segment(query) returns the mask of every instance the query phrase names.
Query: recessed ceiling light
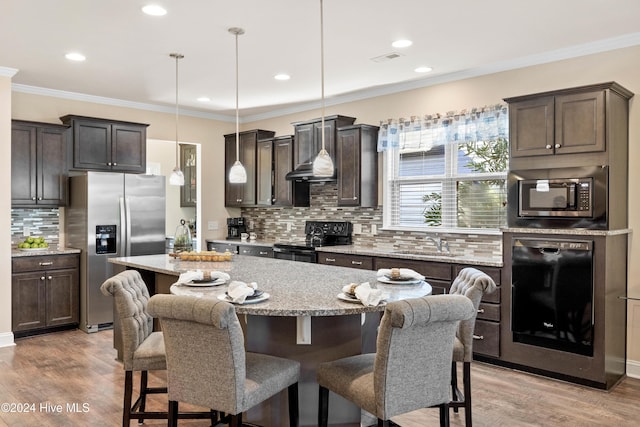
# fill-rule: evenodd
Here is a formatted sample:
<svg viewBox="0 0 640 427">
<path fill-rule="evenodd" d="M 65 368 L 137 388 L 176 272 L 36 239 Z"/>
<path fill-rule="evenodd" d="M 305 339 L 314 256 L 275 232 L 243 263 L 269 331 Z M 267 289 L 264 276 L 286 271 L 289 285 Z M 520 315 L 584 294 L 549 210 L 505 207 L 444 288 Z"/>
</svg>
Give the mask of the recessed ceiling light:
<svg viewBox="0 0 640 427">
<path fill-rule="evenodd" d="M 153 16 L 162 16 L 166 15 L 167 11 L 161 6 L 153 4 L 143 6 L 142 10 L 145 14 Z"/>
<path fill-rule="evenodd" d="M 274 76 L 275 79 L 283 81 L 288 80 L 290 79 L 290 75 L 282 73 Z"/>
<path fill-rule="evenodd" d="M 395 41 L 392 43 L 392 47 L 397 48 L 403 48 L 408 47 L 412 45 L 412 42 L 413 41 L 404 39 L 405 40 L 399 40 Z"/>
<path fill-rule="evenodd" d="M 197 98 L 197 101 L 202 102 L 209 102 L 212 100 L 208 97 L 204 96 Z"/>
<path fill-rule="evenodd" d="M 420 66 L 422 67 L 417 67 L 414 71 L 418 73 L 426 73 L 432 71 L 432 68 L 427 66 Z"/>
<path fill-rule="evenodd" d="M 83 61 L 87 58 L 85 56 L 79 53 L 75 52 L 69 52 L 71 53 L 67 53 L 65 56 L 68 60 L 77 61 Z"/>
</svg>

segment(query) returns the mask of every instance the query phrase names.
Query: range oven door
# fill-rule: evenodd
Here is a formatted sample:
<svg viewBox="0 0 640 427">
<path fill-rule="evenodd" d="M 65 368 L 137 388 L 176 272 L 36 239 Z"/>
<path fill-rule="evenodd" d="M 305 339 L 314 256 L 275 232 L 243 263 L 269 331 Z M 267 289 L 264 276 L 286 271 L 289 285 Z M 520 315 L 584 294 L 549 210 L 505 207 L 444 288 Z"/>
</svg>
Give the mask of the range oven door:
<svg viewBox="0 0 640 427">
<path fill-rule="evenodd" d="M 593 327 L 594 323 L 593 302 L 593 241 L 581 240 L 514 238 L 512 248 L 512 285 L 511 322 L 514 341 L 589 356 L 593 356 Z"/>
<path fill-rule="evenodd" d="M 300 248 L 290 247 L 274 245 L 273 251 L 274 253 L 274 258 L 278 259 L 282 259 L 301 262 L 316 263 L 317 261 L 317 255 L 314 248 L 308 248 L 304 249 Z"/>
</svg>

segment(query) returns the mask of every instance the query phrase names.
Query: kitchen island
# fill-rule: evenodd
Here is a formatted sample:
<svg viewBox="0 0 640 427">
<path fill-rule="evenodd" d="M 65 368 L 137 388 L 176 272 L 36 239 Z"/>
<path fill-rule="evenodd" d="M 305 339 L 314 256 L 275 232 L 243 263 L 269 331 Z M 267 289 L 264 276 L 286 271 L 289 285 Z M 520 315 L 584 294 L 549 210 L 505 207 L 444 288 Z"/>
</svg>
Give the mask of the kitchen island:
<svg viewBox="0 0 640 427">
<path fill-rule="evenodd" d="M 315 425 L 317 416 L 317 399 L 318 387 L 315 381 L 315 368 L 319 363 L 365 352 L 374 352 L 377 327 L 385 304 L 370 307 L 337 299 L 344 285 L 367 282 L 389 293 L 389 300 L 423 296 L 431 293 L 431 287 L 426 283 L 415 285 L 385 285 L 377 282 L 375 271 L 371 271 L 317 264 L 299 263 L 283 260 L 235 255 L 231 262 L 197 262 L 176 260 L 166 255 L 113 258 L 109 262 L 123 267 L 137 269 L 156 276 L 155 287 L 156 293 L 168 293 L 181 272 L 193 270 L 212 270 L 228 272 L 233 280 L 257 283 L 258 288 L 270 294 L 269 300 L 255 304 L 236 305 L 236 310 L 246 335 L 246 350 L 295 359 L 301 362 L 300 399 L 300 425 Z M 265 426 L 278 426 L 287 419 L 286 394 L 280 394 L 247 413 L 247 421 Z M 338 398 L 332 404 L 331 423 L 347 426 L 360 426 L 361 416 L 359 409 L 345 400 Z M 193 287 L 188 292 L 201 297 L 216 297 L 224 292 L 226 285 L 202 288 Z"/>
</svg>

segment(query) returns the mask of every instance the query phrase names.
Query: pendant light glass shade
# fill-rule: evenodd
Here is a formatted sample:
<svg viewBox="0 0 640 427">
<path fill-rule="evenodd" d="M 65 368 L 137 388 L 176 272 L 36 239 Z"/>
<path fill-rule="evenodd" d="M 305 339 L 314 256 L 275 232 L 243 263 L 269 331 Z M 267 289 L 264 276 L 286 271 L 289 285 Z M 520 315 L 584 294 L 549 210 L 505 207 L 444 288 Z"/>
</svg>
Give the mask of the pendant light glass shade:
<svg viewBox="0 0 640 427">
<path fill-rule="evenodd" d="M 230 33 L 235 35 L 236 70 L 236 160 L 230 169 L 228 179 L 230 183 L 238 183 L 242 184 L 247 182 L 247 173 L 239 158 L 239 95 L 238 60 L 238 36 L 244 34 L 244 30 L 241 28 L 233 27 L 228 30 Z"/>
<path fill-rule="evenodd" d="M 175 87 L 176 91 L 175 114 L 175 130 L 176 134 L 175 141 L 175 147 L 176 153 L 175 157 L 176 161 L 176 164 L 170 176 L 169 181 L 170 185 L 180 186 L 184 186 L 184 176 L 179 166 L 179 154 L 178 131 L 179 118 L 178 95 L 178 63 L 180 59 L 184 58 L 184 55 L 177 53 L 171 53 L 169 57 L 175 58 L 176 64 L 176 83 Z"/>
<path fill-rule="evenodd" d="M 324 82 L 324 47 L 323 0 L 320 0 L 320 17 L 321 63 L 321 136 L 322 148 L 313 163 L 313 175 L 317 177 L 332 177 L 334 174 L 334 166 L 333 161 L 325 148 L 325 105 Z"/>
</svg>

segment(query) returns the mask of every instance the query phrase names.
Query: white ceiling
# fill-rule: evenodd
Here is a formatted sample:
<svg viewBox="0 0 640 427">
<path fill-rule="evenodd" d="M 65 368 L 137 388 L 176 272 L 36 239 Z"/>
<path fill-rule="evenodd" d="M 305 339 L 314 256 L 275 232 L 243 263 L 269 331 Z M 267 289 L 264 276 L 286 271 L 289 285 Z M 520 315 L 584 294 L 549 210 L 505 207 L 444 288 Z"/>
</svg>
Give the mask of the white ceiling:
<svg viewBox="0 0 640 427">
<path fill-rule="evenodd" d="M 320 0 L 0 0 L 0 66 L 19 70 L 13 78 L 14 90 L 39 92 L 64 91 L 58 95 L 104 97 L 164 110 L 175 108 L 175 62 L 168 54 L 175 51 L 186 55 L 180 62 L 179 100 L 182 112 L 233 120 L 235 104 L 235 40 L 227 28 L 240 26 L 247 32 L 239 37 L 240 59 L 240 113 L 246 121 L 319 105 L 320 93 Z M 325 56 L 325 88 L 327 103 L 384 93 L 622 47 L 640 44 L 640 0 L 491 0 L 471 1 L 413 0 L 324 0 Z M 153 2 L 163 5 L 169 13 L 162 17 L 151 17 L 141 13 L 141 6 Z M 81 51 L 88 59 L 76 64 L 63 58 L 69 51 Z M 391 41 L 402 38 L 412 39 L 414 45 L 403 49 L 391 48 Z M 370 59 L 395 52 L 402 56 L 382 63 Z M 412 70 L 421 64 L 434 68 L 430 74 L 417 74 Z M 275 81 L 273 75 L 283 72 L 291 75 L 290 81 Z M 203 95 L 213 100 L 204 104 L 195 99 Z"/>
</svg>

